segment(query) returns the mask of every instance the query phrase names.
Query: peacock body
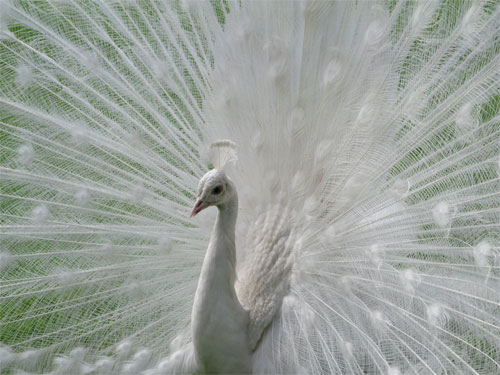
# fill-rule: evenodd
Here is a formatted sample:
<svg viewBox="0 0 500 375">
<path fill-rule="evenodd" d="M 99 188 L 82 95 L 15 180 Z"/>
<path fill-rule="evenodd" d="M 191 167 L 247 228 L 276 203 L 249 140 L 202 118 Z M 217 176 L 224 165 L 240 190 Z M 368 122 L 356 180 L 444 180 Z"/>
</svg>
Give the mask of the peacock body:
<svg viewBox="0 0 500 375">
<path fill-rule="evenodd" d="M 0 10 L 0 372 L 71 374 L 157 374 L 195 372 L 251 372 L 257 374 L 494 374 L 500 371 L 500 6 L 497 1 L 245 2 L 213 1 L 54 1 L 2 0 Z M 211 208 L 190 219 L 189 213 L 197 198 L 198 181 L 220 161 L 210 145 L 223 138 L 237 144 L 237 160 L 223 168 L 238 196 L 233 226 L 234 236 L 227 244 L 228 295 L 239 304 L 230 310 L 206 297 L 210 278 L 222 276 L 220 263 L 205 266 L 221 216 Z M 245 341 L 248 362 L 230 367 L 201 367 L 196 348 L 204 347 L 208 363 L 222 363 L 226 349 Z"/>
</svg>

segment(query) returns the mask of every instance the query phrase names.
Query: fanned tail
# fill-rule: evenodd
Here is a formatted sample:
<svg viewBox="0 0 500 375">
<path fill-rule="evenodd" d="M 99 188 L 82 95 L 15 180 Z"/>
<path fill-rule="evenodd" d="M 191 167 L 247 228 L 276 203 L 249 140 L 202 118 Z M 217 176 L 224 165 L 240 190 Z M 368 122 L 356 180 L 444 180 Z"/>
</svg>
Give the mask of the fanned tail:
<svg viewBox="0 0 500 375">
<path fill-rule="evenodd" d="M 239 295 L 252 314 L 253 373 L 492 374 L 500 369 L 500 255 L 499 250 L 500 176 L 500 8 L 497 1 L 269 2 L 30 1 L 0 1 L 0 371 L 46 373 L 160 373 L 191 371 L 189 317 L 200 268 L 213 220 L 209 212 L 189 221 L 197 181 L 207 169 L 204 151 L 214 139 L 230 139 L 238 145 L 238 160 L 230 174 L 241 200 L 237 228 Z"/>
</svg>

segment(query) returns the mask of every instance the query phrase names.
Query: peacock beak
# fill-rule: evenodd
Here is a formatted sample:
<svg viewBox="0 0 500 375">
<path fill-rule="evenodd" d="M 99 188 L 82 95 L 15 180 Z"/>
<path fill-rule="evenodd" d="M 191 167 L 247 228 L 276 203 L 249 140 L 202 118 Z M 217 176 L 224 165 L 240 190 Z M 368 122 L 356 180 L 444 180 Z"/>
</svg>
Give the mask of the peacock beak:
<svg viewBox="0 0 500 375">
<path fill-rule="evenodd" d="M 209 206 L 200 198 L 197 198 L 197 199 L 191 213 L 190 217 L 193 217 L 198 213 L 207 207 Z"/>
</svg>

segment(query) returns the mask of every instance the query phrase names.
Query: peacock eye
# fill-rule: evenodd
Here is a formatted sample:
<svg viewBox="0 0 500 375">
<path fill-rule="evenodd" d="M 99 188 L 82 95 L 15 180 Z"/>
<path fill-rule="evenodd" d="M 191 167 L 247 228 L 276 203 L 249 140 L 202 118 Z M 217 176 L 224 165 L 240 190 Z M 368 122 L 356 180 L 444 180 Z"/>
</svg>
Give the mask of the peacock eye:
<svg viewBox="0 0 500 375">
<path fill-rule="evenodd" d="M 220 194 L 222 191 L 222 187 L 223 186 L 219 185 L 217 186 L 213 189 L 212 193 L 216 195 Z"/>
</svg>

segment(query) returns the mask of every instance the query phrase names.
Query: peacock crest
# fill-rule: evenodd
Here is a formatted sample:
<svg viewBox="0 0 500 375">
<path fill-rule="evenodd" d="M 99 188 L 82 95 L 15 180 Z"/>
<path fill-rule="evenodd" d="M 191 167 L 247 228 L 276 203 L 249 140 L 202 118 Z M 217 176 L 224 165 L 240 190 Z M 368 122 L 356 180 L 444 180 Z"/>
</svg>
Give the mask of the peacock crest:
<svg viewBox="0 0 500 375">
<path fill-rule="evenodd" d="M 236 163 L 237 159 L 237 155 L 236 150 L 237 148 L 235 143 L 229 140 L 219 140 L 210 144 L 209 151 L 209 159 L 212 166 L 217 169 L 224 169 L 226 165 L 232 163 Z"/>
</svg>

